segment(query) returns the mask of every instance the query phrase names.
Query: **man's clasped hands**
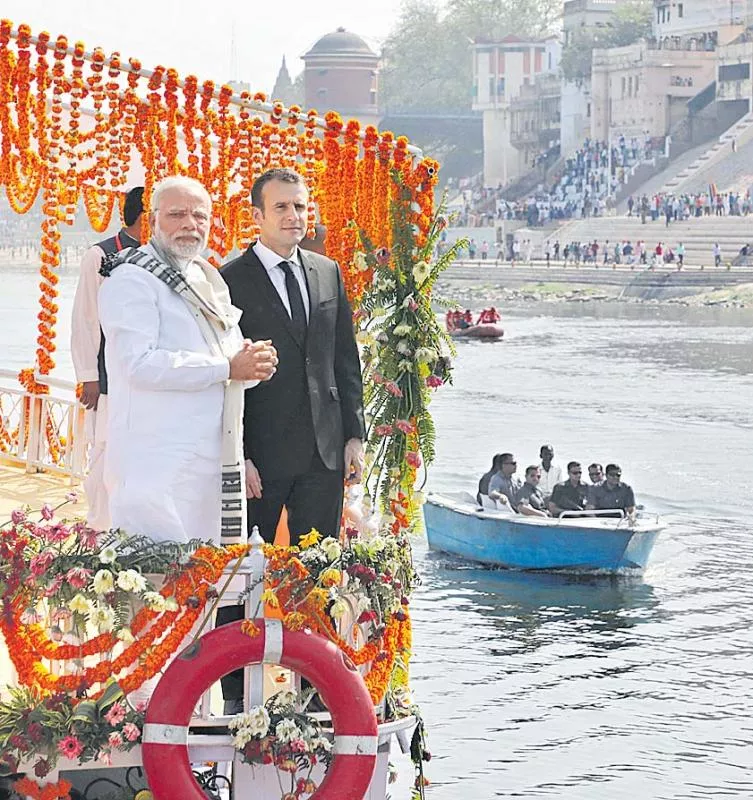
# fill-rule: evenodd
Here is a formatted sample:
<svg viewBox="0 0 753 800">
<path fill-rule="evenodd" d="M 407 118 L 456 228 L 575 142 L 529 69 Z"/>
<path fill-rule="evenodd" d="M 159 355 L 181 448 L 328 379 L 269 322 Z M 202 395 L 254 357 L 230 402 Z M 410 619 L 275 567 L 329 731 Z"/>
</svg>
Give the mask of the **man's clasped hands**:
<svg viewBox="0 0 753 800">
<path fill-rule="evenodd" d="M 277 351 L 270 340 L 253 341 L 245 339 L 242 347 L 230 360 L 230 371 L 229 376 L 230 380 L 249 381 L 253 380 L 264 381 L 269 380 L 275 373 L 278 362 Z"/>
</svg>

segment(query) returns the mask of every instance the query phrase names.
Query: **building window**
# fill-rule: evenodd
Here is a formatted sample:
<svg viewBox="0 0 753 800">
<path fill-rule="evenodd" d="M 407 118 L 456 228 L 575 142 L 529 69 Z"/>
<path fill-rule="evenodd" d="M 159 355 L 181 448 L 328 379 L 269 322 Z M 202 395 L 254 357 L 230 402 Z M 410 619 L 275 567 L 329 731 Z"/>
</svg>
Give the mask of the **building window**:
<svg viewBox="0 0 753 800">
<path fill-rule="evenodd" d="M 322 69 L 318 70 L 318 76 L 323 76 L 327 74 L 328 70 L 324 69 Z"/>
<path fill-rule="evenodd" d="M 626 92 L 626 78 L 623 76 L 621 79 L 621 94 L 622 98 L 625 98 Z"/>
<path fill-rule="evenodd" d="M 637 75 L 635 76 L 634 85 L 634 94 L 637 98 L 639 86 L 639 76 Z"/>
<path fill-rule="evenodd" d="M 376 89 L 371 89 L 370 92 L 370 104 L 372 105 L 376 105 L 377 101 L 377 93 Z"/>
<path fill-rule="evenodd" d="M 677 7 L 678 18 L 683 18 L 684 14 L 684 7 L 683 3 L 679 3 L 678 2 Z"/>
<path fill-rule="evenodd" d="M 497 92 L 498 96 L 503 98 L 505 94 L 505 77 L 499 77 L 497 85 Z"/>
<path fill-rule="evenodd" d="M 628 79 L 628 97 L 632 97 L 633 93 L 633 79 L 631 75 Z"/>
<path fill-rule="evenodd" d="M 327 89 L 325 88 L 321 88 L 317 90 L 317 97 L 321 99 L 325 99 L 327 95 Z"/>
<path fill-rule="evenodd" d="M 488 80 L 488 89 L 490 97 L 494 97 L 496 94 L 495 89 L 496 81 L 494 76 L 490 76 Z"/>
<path fill-rule="evenodd" d="M 590 118 L 591 116 L 591 102 L 587 103 L 587 118 Z"/>
</svg>

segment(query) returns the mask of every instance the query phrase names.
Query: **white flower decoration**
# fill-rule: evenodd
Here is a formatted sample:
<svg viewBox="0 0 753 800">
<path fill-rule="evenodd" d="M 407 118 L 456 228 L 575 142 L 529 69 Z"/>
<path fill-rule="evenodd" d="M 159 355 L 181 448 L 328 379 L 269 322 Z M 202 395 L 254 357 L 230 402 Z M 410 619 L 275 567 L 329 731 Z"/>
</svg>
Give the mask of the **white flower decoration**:
<svg viewBox="0 0 753 800">
<path fill-rule="evenodd" d="M 99 559 L 102 564 L 109 564 L 114 563 L 117 557 L 117 551 L 112 546 L 108 546 L 101 549 L 99 556 Z"/>
<path fill-rule="evenodd" d="M 430 265 L 425 261 L 418 261 L 413 268 L 412 273 L 417 286 L 421 286 L 429 276 L 431 271 Z"/>
<path fill-rule="evenodd" d="M 86 596 L 78 592 L 68 603 L 68 607 L 72 612 L 82 614 L 88 614 L 92 609 L 92 604 Z"/>
<path fill-rule="evenodd" d="M 113 628 L 115 620 L 115 614 L 112 608 L 107 606 L 98 605 L 93 611 L 90 617 L 91 622 L 96 626 L 101 633 L 110 632 Z"/>
<path fill-rule="evenodd" d="M 302 737 L 302 733 L 299 727 L 293 720 L 287 719 L 283 719 L 276 725 L 275 734 L 281 743 L 286 743 Z"/>
<path fill-rule="evenodd" d="M 142 575 L 137 571 L 133 569 L 120 571 L 117 576 L 117 586 L 126 592 L 139 593 L 143 592 L 146 587 L 146 581 Z"/>
<path fill-rule="evenodd" d="M 114 587 L 114 578 L 112 573 L 110 570 L 102 569 L 96 572 L 93 579 L 93 590 L 99 595 L 104 595 L 113 591 Z"/>
<path fill-rule="evenodd" d="M 330 562 L 334 561 L 340 557 L 342 550 L 339 542 L 332 537 L 327 537 L 320 542 L 320 547 Z"/>
</svg>

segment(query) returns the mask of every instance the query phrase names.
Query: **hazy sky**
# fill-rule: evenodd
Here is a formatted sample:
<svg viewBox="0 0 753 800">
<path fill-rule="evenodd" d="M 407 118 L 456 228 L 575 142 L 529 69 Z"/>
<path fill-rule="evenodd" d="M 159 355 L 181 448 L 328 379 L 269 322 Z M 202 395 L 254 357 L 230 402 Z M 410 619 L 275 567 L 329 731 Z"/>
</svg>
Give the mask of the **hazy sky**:
<svg viewBox="0 0 753 800">
<path fill-rule="evenodd" d="M 0 15 L 17 25 L 24 22 L 30 25 L 34 34 L 46 29 L 54 38 L 59 34 L 67 35 L 69 41 L 82 40 L 89 49 L 99 45 L 108 53 L 118 51 L 125 60 L 130 56 L 138 57 L 147 69 L 159 64 L 177 69 L 181 75 L 193 73 L 200 78 L 223 82 L 233 79 L 248 80 L 254 90 L 270 92 L 284 53 L 292 78 L 304 67 L 299 58 L 318 38 L 340 26 L 359 34 L 375 49 L 390 31 L 399 12 L 401 0 L 381 0 L 366 2 L 355 0 L 284 0 L 280 3 L 257 0 L 210 0 L 203 4 L 192 0 L 136 0 L 88 2 L 81 0 L 0 0 Z"/>
</svg>

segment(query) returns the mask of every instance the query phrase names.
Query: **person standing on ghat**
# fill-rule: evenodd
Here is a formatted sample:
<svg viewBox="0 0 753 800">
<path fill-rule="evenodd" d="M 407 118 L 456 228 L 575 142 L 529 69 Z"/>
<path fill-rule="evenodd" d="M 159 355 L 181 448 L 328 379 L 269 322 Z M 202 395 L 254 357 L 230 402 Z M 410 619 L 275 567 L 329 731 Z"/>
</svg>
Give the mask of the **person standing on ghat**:
<svg viewBox="0 0 753 800">
<path fill-rule="evenodd" d="M 111 524 L 108 498 L 103 476 L 106 444 L 108 382 L 104 359 L 105 343 L 98 318 L 97 295 L 103 279 L 100 273 L 103 262 L 125 249 L 141 245 L 143 187 L 139 186 L 131 189 L 126 195 L 123 211 L 124 225 L 116 235 L 102 241 L 88 249 L 82 258 L 79 279 L 75 293 L 72 314 L 71 352 L 76 379 L 82 386 L 80 401 L 87 410 L 85 421 L 86 440 L 89 446 L 89 468 L 84 484 L 89 510 L 86 524 L 97 530 L 108 530 Z"/>
</svg>

